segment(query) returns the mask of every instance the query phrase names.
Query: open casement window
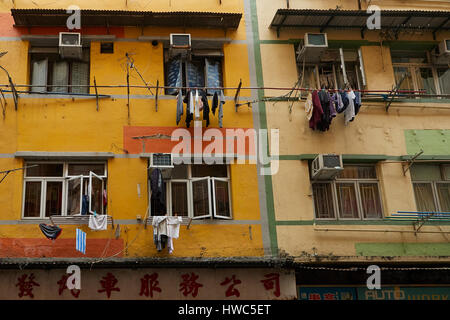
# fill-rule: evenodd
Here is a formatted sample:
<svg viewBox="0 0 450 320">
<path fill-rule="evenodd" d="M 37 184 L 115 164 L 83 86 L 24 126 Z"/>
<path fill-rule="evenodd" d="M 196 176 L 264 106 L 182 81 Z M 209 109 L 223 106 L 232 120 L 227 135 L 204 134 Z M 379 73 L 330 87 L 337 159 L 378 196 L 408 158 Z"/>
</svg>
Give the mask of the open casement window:
<svg viewBox="0 0 450 320">
<path fill-rule="evenodd" d="M 450 79 L 450 68 L 445 65 L 437 65 L 433 64 L 428 52 L 421 50 L 391 50 L 392 63 L 393 67 L 396 85 L 400 85 L 400 90 L 418 91 L 422 91 L 426 94 L 436 95 L 450 93 L 450 88 L 447 80 Z M 404 82 L 400 82 L 402 78 Z"/>
<path fill-rule="evenodd" d="M 228 179 L 220 178 L 211 178 L 212 187 L 213 195 L 213 206 L 214 212 L 213 210 L 214 217 L 218 218 L 227 219 L 232 219 L 230 204 L 230 189 Z"/>
<path fill-rule="evenodd" d="M 358 90 L 363 89 L 366 84 L 366 80 L 361 50 L 351 49 L 352 50 L 342 49 L 328 49 L 322 54 L 320 63 L 308 63 L 308 61 L 298 63 L 297 66 L 299 77 L 302 81 L 302 87 L 317 89 L 324 87 L 331 88 L 344 89 L 347 85 L 353 89 Z"/>
<path fill-rule="evenodd" d="M 188 185 L 188 181 L 172 180 L 170 184 L 171 202 L 169 203 L 170 207 L 170 211 L 172 212 L 172 215 L 183 216 L 189 216 L 189 210 Z"/>
<path fill-rule="evenodd" d="M 222 87 L 222 61 L 223 53 L 221 49 L 204 50 L 200 49 L 198 50 L 193 50 L 190 58 L 181 58 L 181 56 L 169 57 L 169 53 L 167 49 L 165 52 L 165 77 L 167 86 L 174 87 Z M 178 89 L 166 89 L 166 94 L 175 95 L 178 93 Z M 218 90 L 211 89 L 207 90 L 207 95 L 211 95 Z M 187 90 L 183 90 L 183 94 L 185 94 Z"/>
<path fill-rule="evenodd" d="M 103 178 L 94 173 L 95 172 L 89 171 L 89 184 L 88 188 L 89 202 L 89 212 L 92 214 L 96 213 L 97 214 L 103 214 L 103 201 L 104 183 Z"/>
<path fill-rule="evenodd" d="M 81 175 L 79 176 L 72 177 L 67 180 L 67 215 L 77 215 L 81 214 L 82 206 L 82 196 L 83 176 Z"/>
<path fill-rule="evenodd" d="M 212 217 L 211 196 L 210 177 L 205 177 L 203 178 L 197 178 L 191 179 L 192 200 L 193 214 L 193 219 L 199 219 L 203 218 Z"/>
</svg>

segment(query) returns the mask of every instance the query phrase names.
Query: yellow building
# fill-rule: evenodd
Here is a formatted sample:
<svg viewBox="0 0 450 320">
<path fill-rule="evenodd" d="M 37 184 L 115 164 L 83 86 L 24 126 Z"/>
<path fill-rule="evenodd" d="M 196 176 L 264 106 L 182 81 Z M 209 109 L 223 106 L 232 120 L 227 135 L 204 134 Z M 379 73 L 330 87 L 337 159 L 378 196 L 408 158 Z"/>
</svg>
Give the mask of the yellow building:
<svg viewBox="0 0 450 320">
<path fill-rule="evenodd" d="M 450 9 L 447 1 L 260 1 L 251 2 L 257 18 L 253 23 L 257 86 L 268 88 L 259 94 L 260 127 L 279 131 L 279 145 L 272 145 L 272 156 L 279 149 L 279 161 L 276 165 L 277 173 L 265 178 L 265 187 L 268 192 L 266 201 L 272 247 L 294 258 L 299 299 L 432 299 L 445 299 L 449 292 L 447 270 L 450 255 L 449 232 L 450 169 L 448 165 L 450 145 L 449 97 L 450 91 L 449 47 Z M 370 275 L 365 272 L 369 265 L 380 266 L 382 290 L 369 290 L 365 283 Z M 328 104 L 337 90 L 341 98 L 351 100 Z"/>
<path fill-rule="evenodd" d="M 448 295 L 450 184 L 450 122 L 446 118 L 449 109 L 450 9 L 446 1 L 307 1 L 295 0 L 73 1 L 25 1 L 0 2 L 0 99 L 2 110 L 0 149 L 0 203 L 3 209 L 0 218 L 0 298 L 5 299 L 398 299 L 441 299 Z M 66 268 L 72 264 L 81 267 L 82 290 L 68 289 Z M 370 290 L 366 284 L 370 264 L 380 269 L 382 290 Z M 335 104 L 328 101 L 336 92 L 340 96 Z"/>
<path fill-rule="evenodd" d="M 5 178 L 0 185 L 2 211 L 0 226 L 0 256 L 3 265 L 17 266 L 17 272 L 2 270 L 2 299 L 219 299 L 227 297 L 249 299 L 287 299 L 296 297 L 293 271 L 282 267 L 288 263 L 270 255 L 267 217 L 260 207 L 266 198 L 258 188 L 258 175 L 251 144 L 243 145 L 241 139 L 254 134 L 255 115 L 250 107 L 240 104 L 251 99 L 250 61 L 253 65 L 248 37 L 252 38 L 248 3 L 240 0 L 224 1 L 162 1 L 134 1 L 60 1 L 52 3 L 37 1 L 17 1 L 0 3 L 0 28 L 1 76 L 2 108 L 0 166 Z M 81 265 L 84 286 L 81 292 L 66 290 L 65 269 L 70 264 Z M 182 103 L 183 115 L 178 114 L 179 90 L 182 98 L 191 97 L 189 103 Z M 105 291 L 105 283 L 115 283 L 119 290 Z M 44 271 L 48 263 L 56 267 Z M 25 282 L 33 288 L 27 292 Z"/>
</svg>

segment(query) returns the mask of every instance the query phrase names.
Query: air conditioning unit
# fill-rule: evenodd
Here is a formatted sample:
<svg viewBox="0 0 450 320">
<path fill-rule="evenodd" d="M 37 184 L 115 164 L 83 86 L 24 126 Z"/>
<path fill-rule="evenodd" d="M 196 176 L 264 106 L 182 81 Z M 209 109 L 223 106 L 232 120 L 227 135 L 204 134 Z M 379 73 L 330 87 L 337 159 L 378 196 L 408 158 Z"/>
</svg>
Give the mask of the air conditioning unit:
<svg viewBox="0 0 450 320">
<path fill-rule="evenodd" d="M 338 174 L 344 170 L 343 165 L 342 156 L 333 154 L 320 154 L 313 160 L 311 168 L 311 176 L 313 180 L 331 180 L 335 178 Z"/>
<path fill-rule="evenodd" d="M 311 63 L 316 63 L 320 62 L 320 59 L 323 53 L 327 50 L 328 46 L 327 35 L 326 33 L 305 33 L 303 44 L 300 44 L 299 48 L 297 52 L 297 60 L 299 63 L 304 61 Z"/>
<path fill-rule="evenodd" d="M 190 54 L 191 50 L 191 35 L 189 34 L 170 34 L 170 48 L 169 52 L 172 57 L 181 54 L 183 58 L 187 58 Z"/>
<path fill-rule="evenodd" d="M 439 56 L 445 55 L 446 56 L 450 56 L 450 41 L 448 38 L 447 40 L 443 40 L 439 45 Z"/>
<path fill-rule="evenodd" d="M 431 51 L 431 59 L 433 64 L 438 65 L 449 65 L 450 63 L 450 40 L 444 40 L 440 42 L 440 44 Z"/>
<path fill-rule="evenodd" d="M 82 57 L 81 33 L 66 32 L 59 32 L 59 54 L 64 58 L 68 58 L 81 59 Z"/>
<path fill-rule="evenodd" d="M 170 153 L 153 153 L 151 154 L 150 155 L 150 167 L 153 168 L 161 168 L 159 169 L 166 168 L 172 168 L 174 167 L 172 154 Z"/>
</svg>

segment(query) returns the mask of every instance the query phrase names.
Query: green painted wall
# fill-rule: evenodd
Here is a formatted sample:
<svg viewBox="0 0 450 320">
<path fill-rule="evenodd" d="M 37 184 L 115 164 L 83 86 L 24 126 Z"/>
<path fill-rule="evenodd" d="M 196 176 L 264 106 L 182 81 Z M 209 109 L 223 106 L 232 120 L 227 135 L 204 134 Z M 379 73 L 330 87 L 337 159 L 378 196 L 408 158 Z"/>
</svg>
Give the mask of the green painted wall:
<svg viewBox="0 0 450 320">
<path fill-rule="evenodd" d="M 413 155 L 423 150 L 425 155 L 446 155 L 450 154 L 450 130 L 405 130 L 405 136 L 407 151 L 408 154 Z"/>
</svg>

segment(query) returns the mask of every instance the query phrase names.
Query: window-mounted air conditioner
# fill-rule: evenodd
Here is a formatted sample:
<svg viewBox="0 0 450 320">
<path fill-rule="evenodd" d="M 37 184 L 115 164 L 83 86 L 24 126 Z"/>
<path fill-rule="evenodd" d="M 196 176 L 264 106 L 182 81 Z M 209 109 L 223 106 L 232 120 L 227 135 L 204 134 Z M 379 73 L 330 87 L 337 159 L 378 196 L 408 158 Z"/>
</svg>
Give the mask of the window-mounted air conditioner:
<svg viewBox="0 0 450 320">
<path fill-rule="evenodd" d="M 342 156 L 333 154 L 320 154 L 313 160 L 311 168 L 311 176 L 313 180 L 331 180 L 335 178 L 340 172 L 344 170 L 343 165 Z"/>
<path fill-rule="evenodd" d="M 172 168 L 174 167 L 172 154 L 170 153 L 153 153 L 151 154 L 150 155 L 150 167 L 153 168 L 161 168 L 159 169 L 168 168 Z"/>
<path fill-rule="evenodd" d="M 81 33 L 66 32 L 59 32 L 59 51 L 60 55 L 64 58 L 70 58 L 81 59 L 82 57 Z"/>
<path fill-rule="evenodd" d="M 187 58 L 189 55 L 191 51 L 191 35 L 189 34 L 170 34 L 170 49 L 169 51 L 171 56 L 182 55 L 183 58 Z"/>
<path fill-rule="evenodd" d="M 440 42 L 438 46 L 432 50 L 431 55 L 432 63 L 438 65 L 445 65 L 450 64 L 450 40 L 448 39 Z"/>
<path fill-rule="evenodd" d="M 327 50 L 328 46 L 327 33 L 305 33 L 304 39 L 303 43 L 299 45 L 299 48 L 297 52 L 297 61 L 302 63 L 304 59 L 307 62 L 316 62 L 314 63 L 320 62 L 320 58 L 323 52 Z"/>
<path fill-rule="evenodd" d="M 170 47 L 176 49 L 190 49 L 191 47 L 191 35 L 189 34 L 170 34 Z"/>
<path fill-rule="evenodd" d="M 441 56 L 443 55 L 450 56 L 450 39 L 446 39 L 448 40 L 443 40 L 439 45 L 439 55 Z"/>
</svg>

